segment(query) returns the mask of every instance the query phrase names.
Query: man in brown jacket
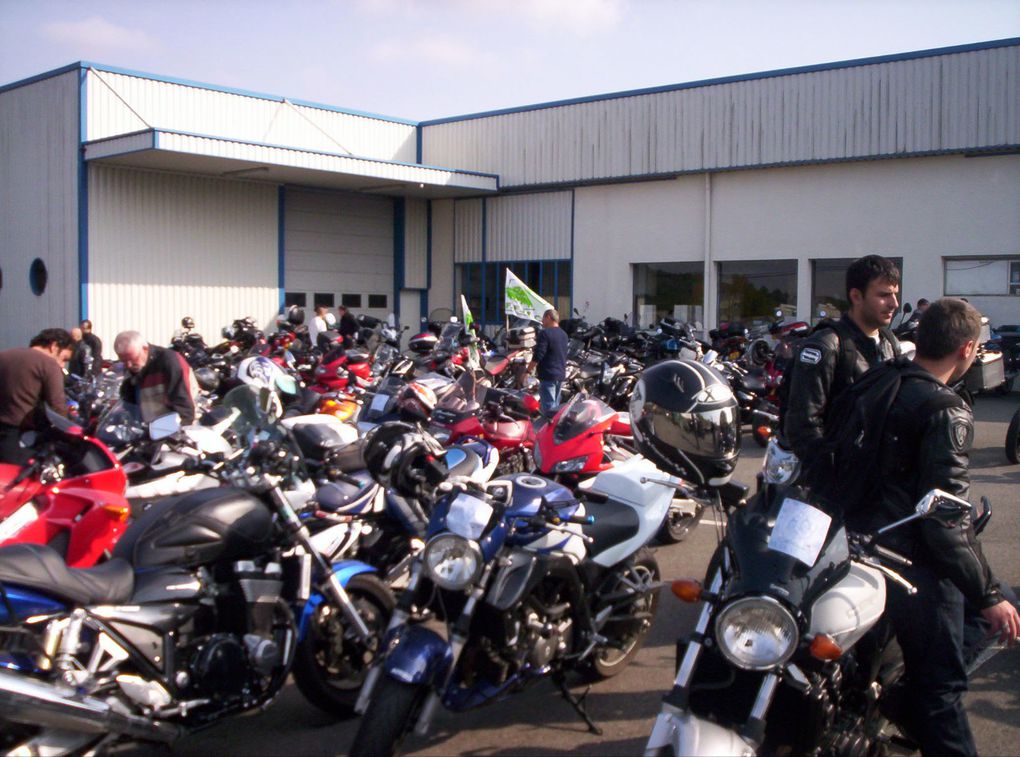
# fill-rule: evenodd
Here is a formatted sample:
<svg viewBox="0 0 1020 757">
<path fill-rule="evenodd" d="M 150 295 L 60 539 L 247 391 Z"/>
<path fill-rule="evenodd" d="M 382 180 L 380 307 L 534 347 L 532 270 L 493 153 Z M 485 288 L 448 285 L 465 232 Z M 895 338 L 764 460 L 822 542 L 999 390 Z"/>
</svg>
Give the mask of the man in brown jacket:
<svg viewBox="0 0 1020 757">
<path fill-rule="evenodd" d="M 19 445 L 21 432 L 34 427 L 36 414 L 45 403 L 58 413 L 66 416 L 67 410 L 63 384 L 63 368 L 71 355 L 73 346 L 70 334 L 64 328 L 45 329 L 32 339 L 28 348 L 18 348 L 0 351 L 0 462 L 22 465 L 30 456 L 30 452 Z"/>
</svg>

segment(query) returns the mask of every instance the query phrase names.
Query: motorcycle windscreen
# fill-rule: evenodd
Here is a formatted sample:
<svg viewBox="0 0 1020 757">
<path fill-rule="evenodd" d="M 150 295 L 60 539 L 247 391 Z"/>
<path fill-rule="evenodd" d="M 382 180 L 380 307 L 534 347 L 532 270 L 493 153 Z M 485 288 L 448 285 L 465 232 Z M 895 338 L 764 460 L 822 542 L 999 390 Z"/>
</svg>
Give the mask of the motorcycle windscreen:
<svg viewBox="0 0 1020 757">
<path fill-rule="evenodd" d="M 761 492 L 746 507 L 736 509 L 728 522 L 728 536 L 734 561 L 733 579 L 728 582 L 725 591 L 727 598 L 745 595 L 766 594 L 782 600 L 793 608 L 808 608 L 816 597 L 847 574 L 850 568 L 849 551 L 845 529 L 840 521 L 833 519 L 814 563 L 810 566 L 787 553 L 770 548 L 769 540 L 785 496 L 778 493 L 769 503 Z"/>
<path fill-rule="evenodd" d="M 611 422 L 616 415 L 616 411 L 600 400 L 578 393 L 558 415 L 554 420 L 555 426 L 553 436 L 555 443 L 560 444 L 577 437 L 587 431 L 605 423 Z"/>
</svg>

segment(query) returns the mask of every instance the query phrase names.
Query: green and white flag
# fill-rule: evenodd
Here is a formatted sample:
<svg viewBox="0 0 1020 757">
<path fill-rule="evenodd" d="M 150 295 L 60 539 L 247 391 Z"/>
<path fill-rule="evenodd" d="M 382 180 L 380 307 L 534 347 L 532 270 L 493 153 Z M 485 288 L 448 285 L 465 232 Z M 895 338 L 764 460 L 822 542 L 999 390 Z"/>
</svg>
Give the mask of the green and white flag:
<svg viewBox="0 0 1020 757">
<path fill-rule="evenodd" d="M 515 316 L 539 322 L 546 311 L 554 308 L 551 304 L 540 297 L 507 268 L 505 284 L 505 311 L 508 316 Z"/>
<path fill-rule="evenodd" d="M 466 300 L 465 296 L 461 293 L 462 321 L 468 334 L 474 335 L 472 328 L 475 320 Z M 471 368 L 476 369 L 481 367 L 481 361 L 477 343 L 472 343 L 469 348 L 469 359 Z"/>
</svg>

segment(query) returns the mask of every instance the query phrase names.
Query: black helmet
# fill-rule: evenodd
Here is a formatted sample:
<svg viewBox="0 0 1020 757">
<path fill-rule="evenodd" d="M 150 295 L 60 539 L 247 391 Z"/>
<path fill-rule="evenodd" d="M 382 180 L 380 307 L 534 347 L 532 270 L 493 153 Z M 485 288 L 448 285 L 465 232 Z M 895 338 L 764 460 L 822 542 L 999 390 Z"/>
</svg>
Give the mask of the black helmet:
<svg viewBox="0 0 1020 757">
<path fill-rule="evenodd" d="M 692 360 L 670 360 L 650 367 L 642 373 L 633 391 L 630 404 L 631 423 L 634 437 L 640 452 L 657 466 L 667 472 L 701 485 L 721 486 L 729 481 L 739 456 L 740 440 L 740 425 L 738 404 L 728 383 L 713 369 Z"/>
<path fill-rule="evenodd" d="M 445 478 L 446 470 L 442 459 L 443 449 L 436 441 L 410 424 L 399 422 L 387 422 L 373 429 L 366 438 L 364 453 L 365 465 L 374 480 L 384 487 L 405 497 L 416 498 L 425 494 Z"/>
<path fill-rule="evenodd" d="M 295 326 L 303 325 L 305 318 L 304 309 L 296 305 L 292 305 L 287 308 L 285 313 L 286 319 L 289 323 Z"/>
</svg>

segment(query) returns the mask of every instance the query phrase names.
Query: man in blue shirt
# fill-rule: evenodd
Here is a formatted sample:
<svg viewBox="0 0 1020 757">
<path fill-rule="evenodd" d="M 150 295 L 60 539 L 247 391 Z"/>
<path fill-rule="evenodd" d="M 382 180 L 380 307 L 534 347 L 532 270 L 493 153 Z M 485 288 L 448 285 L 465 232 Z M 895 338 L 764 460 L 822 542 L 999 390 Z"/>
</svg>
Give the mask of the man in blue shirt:
<svg viewBox="0 0 1020 757">
<path fill-rule="evenodd" d="M 566 368 L 568 337 L 559 326 L 559 313 L 554 309 L 549 309 L 544 314 L 542 320 L 543 329 L 538 336 L 531 363 L 529 365 L 529 372 L 537 368 L 541 412 L 547 417 L 552 415 L 559 404 L 561 385 L 566 376 Z"/>
</svg>

